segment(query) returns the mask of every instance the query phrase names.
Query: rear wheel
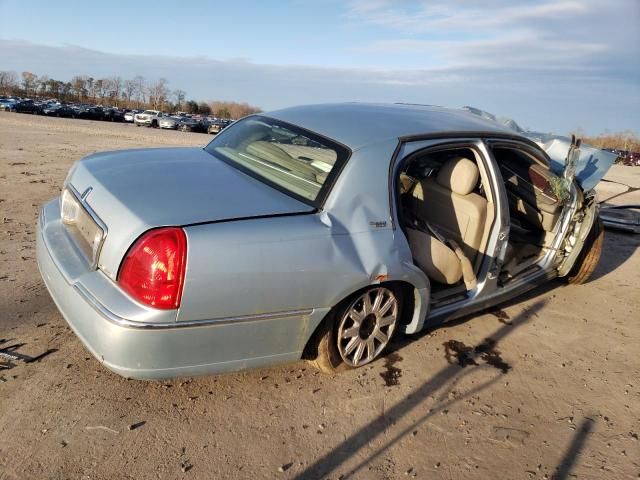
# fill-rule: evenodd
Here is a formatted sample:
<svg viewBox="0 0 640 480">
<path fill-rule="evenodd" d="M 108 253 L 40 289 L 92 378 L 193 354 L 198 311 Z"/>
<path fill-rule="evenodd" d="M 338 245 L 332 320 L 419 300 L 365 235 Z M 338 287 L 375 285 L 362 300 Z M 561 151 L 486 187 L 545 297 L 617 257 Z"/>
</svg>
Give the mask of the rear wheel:
<svg viewBox="0 0 640 480">
<path fill-rule="evenodd" d="M 376 286 L 357 293 L 338 306 L 321 327 L 317 339 L 314 365 L 323 372 L 330 373 L 366 365 L 379 357 L 389 343 L 400 320 L 401 298 L 397 289 L 389 286 Z"/>
<path fill-rule="evenodd" d="M 582 250 L 570 272 L 567 277 L 568 284 L 583 284 L 588 280 L 596 268 L 601 255 L 602 249 L 604 242 L 604 227 L 601 219 L 598 217 L 595 221 L 586 239 Z"/>
</svg>

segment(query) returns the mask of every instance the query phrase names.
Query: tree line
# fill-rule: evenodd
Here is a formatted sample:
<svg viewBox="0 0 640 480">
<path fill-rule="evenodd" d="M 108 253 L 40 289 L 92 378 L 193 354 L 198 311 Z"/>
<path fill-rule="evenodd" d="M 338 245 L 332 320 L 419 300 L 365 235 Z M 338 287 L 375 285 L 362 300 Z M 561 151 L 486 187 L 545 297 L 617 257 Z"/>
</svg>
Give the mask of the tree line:
<svg viewBox="0 0 640 480">
<path fill-rule="evenodd" d="M 0 95 L 16 95 L 27 97 L 52 97 L 64 102 L 90 103 L 121 108 L 153 109 L 171 112 L 180 111 L 192 114 L 213 115 L 220 118 L 236 119 L 254 113 L 261 112 L 260 108 L 252 106 L 245 102 L 234 102 L 213 100 L 208 102 L 187 99 L 187 93 L 180 89 L 170 90 L 167 79 L 148 80 L 139 74 L 131 79 L 124 79 L 119 76 L 113 76 L 106 78 L 96 78 L 85 75 L 77 75 L 66 81 L 54 79 L 45 74 L 40 76 L 28 71 L 18 73 L 14 71 L 0 71 Z"/>
<path fill-rule="evenodd" d="M 609 132 L 596 136 L 581 136 L 584 142 L 594 147 L 604 149 L 613 149 L 631 152 L 640 152 L 640 137 L 634 132 L 630 130 L 624 130 L 626 131 L 615 133 L 609 133 Z"/>
</svg>

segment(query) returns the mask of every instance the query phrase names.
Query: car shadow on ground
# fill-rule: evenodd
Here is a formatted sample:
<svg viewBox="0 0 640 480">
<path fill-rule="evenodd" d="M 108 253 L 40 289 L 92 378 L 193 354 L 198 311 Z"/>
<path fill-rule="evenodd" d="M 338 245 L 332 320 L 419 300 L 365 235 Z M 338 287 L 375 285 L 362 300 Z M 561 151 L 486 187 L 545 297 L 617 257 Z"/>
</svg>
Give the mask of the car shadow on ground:
<svg viewBox="0 0 640 480">
<path fill-rule="evenodd" d="M 587 283 L 592 282 L 601 278 L 616 270 L 631 258 L 640 245 L 640 235 L 617 232 L 610 230 L 605 230 L 605 240 L 601 257 L 595 271 Z"/>
<path fill-rule="evenodd" d="M 425 399 L 441 391 L 440 402 L 421 416 L 414 422 L 391 436 L 385 442 L 348 471 L 342 474 L 341 478 L 346 479 L 353 476 L 434 415 L 465 399 L 477 394 L 499 380 L 504 373 L 498 373 L 491 379 L 452 399 L 448 399 L 447 392 L 453 383 L 457 383 L 473 370 L 462 370 L 459 363 L 452 362 L 427 379 L 422 384 L 403 399 L 372 421 L 363 426 L 308 467 L 294 478 L 300 480 L 307 478 L 324 478 L 358 453 L 361 449 L 380 437 L 383 433 L 389 435 L 388 429 L 402 417 L 414 412 Z M 516 329 L 526 323 L 544 307 L 545 300 L 541 299 L 511 319 L 510 323 L 502 326 L 489 337 L 493 345 L 496 345 Z M 481 345 L 477 345 L 474 350 L 478 354 L 482 354 Z M 484 364 L 478 368 L 485 368 Z"/>
</svg>

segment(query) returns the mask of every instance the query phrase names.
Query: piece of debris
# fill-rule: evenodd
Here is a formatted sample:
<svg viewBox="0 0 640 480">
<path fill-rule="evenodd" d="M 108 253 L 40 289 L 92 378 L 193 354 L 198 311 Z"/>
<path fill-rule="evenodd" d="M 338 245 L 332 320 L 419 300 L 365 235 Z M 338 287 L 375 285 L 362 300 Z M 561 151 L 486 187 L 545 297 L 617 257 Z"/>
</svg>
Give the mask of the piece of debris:
<svg viewBox="0 0 640 480">
<path fill-rule="evenodd" d="M 145 425 L 146 421 L 141 421 L 136 423 L 128 425 L 128 430 L 131 431 L 136 429 L 144 425 Z"/>
<path fill-rule="evenodd" d="M 601 207 L 600 212 L 600 217 L 605 227 L 611 229 L 622 231 L 629 233 L 640 233 L 640 205 L 609 205 Z"/>
<path fill-rule="evenodd" d="M 27 344 L 24 343 L 17 344 L 14 344 L 0 349 L 0 359 L 5 359 L 6 361 L 0 364 L 0 368 L 10 369 L 16 366 L 16 365 L 10 362 L 17 361 L 21 361 L 25 363 L 31 363 L 39 361 L 46 356 L 57 351 L 57 349 L 50 349 L 34 357 L 19 353 L 15 351 Z M 1 344 L 6 342 L 0 342 Z"/>
<path fill-rule="evenodd" d="M 181 462 L 181 470 L 184 474 L 185 473 L 189 471 L 193 468 L 193 465 L 187 460 Z"/>
<path fill-rule="evenodd" d="M 278 467 L 278 471 L 281 472 L 281 473 L 286 471 L 293 466 L 293 462 L 289 463 L 282 465 Z"/>
</svg>

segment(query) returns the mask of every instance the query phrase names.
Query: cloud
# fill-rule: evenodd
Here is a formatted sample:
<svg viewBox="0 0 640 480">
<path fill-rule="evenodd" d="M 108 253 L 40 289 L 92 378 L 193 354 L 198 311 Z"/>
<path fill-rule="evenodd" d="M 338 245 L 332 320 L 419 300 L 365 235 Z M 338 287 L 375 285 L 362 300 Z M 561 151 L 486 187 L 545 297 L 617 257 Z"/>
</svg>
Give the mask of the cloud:
<svg viewBox="0 0 640 480">
<path fill-rule="evenodd" d="M 446 2 L 418 0 L 393 1 L 389 0 L 352 0 L 345 16 L 353 24 L 374 26 L 381 29 L 378 39 L 352 47 L 357 52 L 393 54 L 410 62 L 418 61 L 422 58 L 436 59 L 438 66 L 445 67 L 483 66 L 503 69 L 520 68 L 583 71 L 599 70 L 603 76 L 627 75 L 637 81 L 640 76 L 640 31 L 637 26 L 637 20 L 640 16 L 640 3 L 636 0 L 609 0 L 605 2 L 597 0 L 546 0 L 540 3 L 518 0 L 453 0 Z"/>
<path fill-rule="evenodd" d="M 532 5 L 528 3 L 515 1 L 469 2 L 457 2 L 411 1 L 397 2 L 389 0 L 368 1 L 364 0 L 357 0 L 350 2 L 347 17 L 356 20 L 403 31 L 410 34 L 419 33 L 428 33 L 438 30 L 454 29 L 456 31 L 471 29 L 476 32 L 490 28 L 505 28 L 514 27 L 532 20 L 541 20 L 546 21 L 569 18 L 590 13 L 591 7 L 588 3 L 571 0 L 553 1 Z"/>
<path fill-rule="evenodd" d="M 100 78 L 118 75 L 126 79 L 142 74 L 148 81 L 163 77 L 169 80 L 169 87 L 187 90 L 189 98 L 247 101 L 268 110 L 298 104 L 343 101 L 365 101 L 423 103 L 451 106 L 473 105 L 496 114 L 512 117 L 522 125 L 541 131 L 565 133 L 580 126 L 593 134 L 606 129 L 615 130 L 630 128 L 640 131 L 640 98 L 636 84 L 624 78 L 610 78 L 600 68 L 573 61 L 573 68 L 559 68 L 560 59 L 550 64 L 529 65 L 524 62 L 517 62 L 518 50 L 511 51 L 513 66 L 504 69 L 501 63 L 473 65 L 471 60 L 475 53 L 465 61 L 439 68 L 390 69 L 386 68 L 339 68 L 298 65 L 259 64 L 242 59 L 221 60 L 204 57 L 175 57 L 156 55 L 129 55 L 108 53 L 71 45 L 61 46 L 48 46 L 21 41 L 0 39 L 1 70 L 29 71 L 68 81 L 73 75 L 85 74 Z M 493 55 L 502 56 L 509 53 L 499 41 L 495 45 L 475 41 L 476 53 L 494 49 Z M 559 48 L 555 55 L 564 55 L 565 60 L 573 55 L 571 46 L 565 46 L 565 53 Z M 451 51 L 447 55 L 456 55 L 464 61 L 466 53 Z M 557 48 L 550 44 L 545 47 L 550 51 Z M 588 48 L 579 55 L 589 55 Z M 525 49 L 526 39 L 520 46 Z"/>
</svg>

